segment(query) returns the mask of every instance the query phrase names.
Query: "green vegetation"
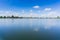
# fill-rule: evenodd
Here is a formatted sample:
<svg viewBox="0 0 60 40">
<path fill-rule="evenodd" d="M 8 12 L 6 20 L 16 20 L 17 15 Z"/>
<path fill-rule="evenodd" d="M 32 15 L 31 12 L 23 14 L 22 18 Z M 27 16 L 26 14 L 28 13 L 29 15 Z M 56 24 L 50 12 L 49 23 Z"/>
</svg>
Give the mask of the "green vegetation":
<svg viewBox="0 0 60 40">
<path fill-rule="evenodd" d="M 24 18 L 22 17 L 17 16 L 11 15 L 13 16 L 0 16 L 0 18 Z"/>
<path fill-rule="evenodd" d="M 60 19 L 60 17 L 58 16 L 56 17 Z"/>
<path fill-rule="evenodd" d="M 0 16 L 0 18 L 21 18 L 21 19 L 23 18 L 26 19 L 24 18 L 29 19 L 60 19 L 60 16 L 54 17 L 24 17 L 20 16 L 22 17 L 11 15 L 13 16 Z"/>
<path fill-rule="evenodd" d="M 1 15 L 0 18 L 3 18 Z"/>
</svg>

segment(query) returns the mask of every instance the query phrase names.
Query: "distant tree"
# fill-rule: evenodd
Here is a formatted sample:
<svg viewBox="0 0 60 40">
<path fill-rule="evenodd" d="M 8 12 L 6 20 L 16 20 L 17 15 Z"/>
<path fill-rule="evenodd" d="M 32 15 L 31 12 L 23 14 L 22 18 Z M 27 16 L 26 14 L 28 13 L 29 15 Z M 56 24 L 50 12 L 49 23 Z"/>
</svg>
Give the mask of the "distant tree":
<svg viewBox="0 0 60 40">
<path fill-rule="evenodd" d="M 19 17 L 22 18 L 24 17 Z"/>
<path fill-rule="evenodd" d="M 3 17 L 6 18 L 6 16 Z"/>
<path fill-rule="evenodd" d="M 0 18 L 3 18 L 3 16 L 0 16 Z"/>
<path fill-rule="evenodd" d="M 15 16 L 15 18 L 19 18 L 19 16 Z"/>
<path fill-rule="evenodd" d="M 11 17 L 14 18 L 13 14 Z"/>
<path fill-rule="evenodd" d="M 58 15 L 57 18 L 60 18 Z"/>
</svg>

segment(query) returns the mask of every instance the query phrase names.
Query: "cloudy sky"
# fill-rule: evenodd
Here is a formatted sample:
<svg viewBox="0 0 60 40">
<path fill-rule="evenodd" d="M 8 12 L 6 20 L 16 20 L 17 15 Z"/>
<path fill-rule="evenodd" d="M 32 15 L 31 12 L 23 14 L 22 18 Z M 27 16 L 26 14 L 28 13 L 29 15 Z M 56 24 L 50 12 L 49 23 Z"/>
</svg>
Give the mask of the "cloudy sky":
<svg viewBox="0 0 60 40">
<path fill-rule="evenodd" d="M 32 16 L 30 15 L 35 16 L 59 16 L 60 14 L 60 0 L 0 0 L 0 15 L 13 15 L 11 14 L 16 15 L 18 15 L 23 16 L 21 15 L 26 16 Z"/>
</svg>

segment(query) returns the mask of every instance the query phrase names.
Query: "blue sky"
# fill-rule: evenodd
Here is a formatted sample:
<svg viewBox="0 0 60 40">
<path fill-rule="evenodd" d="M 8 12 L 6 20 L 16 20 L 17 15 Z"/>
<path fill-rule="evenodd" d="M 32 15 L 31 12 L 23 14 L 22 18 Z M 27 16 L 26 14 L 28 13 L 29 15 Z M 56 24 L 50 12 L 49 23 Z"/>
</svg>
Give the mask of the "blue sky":
<svg viewBox="0 0 60 40">
<path fill-rule="evenodd" d="M 13 8 L 20 9 L 23 8 L 21 9 L 29 8 L 27 9 L 34 7 L 32 6 L 38 5 L 42 7 L 47 7 L 45 6 L 50 7 L 48 6 L 52 7 L 51 6 L 56 4 L 59 3 L 60 3 L 60 0 L 0 0 L 0 8 L 2 9 L 5 8 L 3 9 Z"/>
<path fill-rule="evenodd" d="M 44 11 L 45 9 L 48 10 L 59 11 L 60 9 L 60 0 L 0 0 L 0 11 L 11 11 L 11 10 L 16 12 L 17 11 L 21 12 L 19 13 L 20 15 L 22 10 L 24 10 L 27 14 L 29 10 L 33 10 L 35 14 L 36 13 L 38 14 L 40 13 L 36 12 L 40 10 L 41 11 L 40 15 L 41 14 L 46 11 Z M 36 7 L 37 7 L 37 8 L 36 9 Z M 1 13 L 0 12 L 0 14 L 1 14 Z"/>
</svg>

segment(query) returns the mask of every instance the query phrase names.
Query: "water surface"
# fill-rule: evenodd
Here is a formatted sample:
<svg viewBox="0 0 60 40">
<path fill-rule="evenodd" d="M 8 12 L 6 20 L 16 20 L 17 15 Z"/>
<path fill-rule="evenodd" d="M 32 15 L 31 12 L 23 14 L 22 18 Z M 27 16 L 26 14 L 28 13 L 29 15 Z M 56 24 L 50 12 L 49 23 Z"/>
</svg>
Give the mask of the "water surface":
<svg viewBox="0 0 60 40">
<path fill-rule="evenodd" d="M 0 19 L 0 40 L 60 40 L 60 19 Z"/>
</svg>

